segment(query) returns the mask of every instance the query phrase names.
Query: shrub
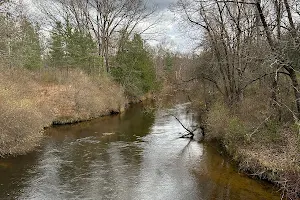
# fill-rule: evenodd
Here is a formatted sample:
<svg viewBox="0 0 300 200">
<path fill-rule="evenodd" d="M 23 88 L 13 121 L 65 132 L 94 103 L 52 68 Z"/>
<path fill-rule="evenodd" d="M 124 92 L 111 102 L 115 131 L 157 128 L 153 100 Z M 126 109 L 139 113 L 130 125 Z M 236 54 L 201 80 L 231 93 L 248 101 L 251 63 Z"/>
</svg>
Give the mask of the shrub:
<svg viewBox="0 0 300 200">
<path fill-rule="evenodd" d="M 225 143 L 227 148 L 231 151 L 233 151 L 237 146 L 242 145 L 246 142 L 248 130 L 244 123 L 236 116 L 233 117 L 232 117 L 228 120 L 228 124 L 224 138 L 224 143 Z"/>
<path fill-rule="evenodd" d="M 210 132 L 207 137 L 209 138 L 207 139 L 222 139 L 226 133 L 226 131 L 228 124 L 228 119 L 230 115 L 229 109 L 225 107 L 225 104 L 215 103 L 210 109 L 207 115 L 207 123 L 208 129 Z"/>
</svg>

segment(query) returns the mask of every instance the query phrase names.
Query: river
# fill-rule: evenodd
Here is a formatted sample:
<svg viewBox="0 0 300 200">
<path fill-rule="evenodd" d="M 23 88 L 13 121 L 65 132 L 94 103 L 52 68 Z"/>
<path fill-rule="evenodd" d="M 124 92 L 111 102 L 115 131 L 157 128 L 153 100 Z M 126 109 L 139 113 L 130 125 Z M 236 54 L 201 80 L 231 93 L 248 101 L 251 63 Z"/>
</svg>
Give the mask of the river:
<svg viewBox="0 0 300 200">
<path fill-rule="evenodd" d="M 185 125 L 190 126 L 197 124 L 196 115 L 187 109 L 188 104 L 179 104 L 170 109 L 155 109 L 148 106 L 137 105 L 120 115 L 116 115 L 74 125 L 63 126 L 50 128 L 46 131 L 48 136 L 40 147 L 35 151 L 27 155 L 14 158 L 0 159 L 0 200 L 20 199 L 33 200 L 86 199 L 96 200 L 101 199 L 140 200 L 255 200 L 267 200 L 280 199 L 280 195 L 267 183 L 251 179 L 237 171 L 230 163 L 227 158 L 222 157 L 214 147 L 210 145 L 179 138 L 184 129 L 171 114 L 177 116 Z"/>
</svg>

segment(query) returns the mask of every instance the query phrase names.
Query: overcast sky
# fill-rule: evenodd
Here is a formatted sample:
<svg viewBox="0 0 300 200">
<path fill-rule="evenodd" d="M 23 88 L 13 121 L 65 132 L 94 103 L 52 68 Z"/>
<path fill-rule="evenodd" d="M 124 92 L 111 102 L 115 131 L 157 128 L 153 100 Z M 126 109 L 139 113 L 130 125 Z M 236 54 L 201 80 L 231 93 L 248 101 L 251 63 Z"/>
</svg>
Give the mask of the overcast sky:
<svg viewBox="0 0 300 200">
<path fill-rule="evenodd" d="M 179 28 L 183 25 L 178 23 L 178 19 L 176 19 L 174 13 L 170 11 L 171 4 L 175 4 L 178 0 L 148 0 L 149 2 L 157 5 L 157 12 L 158 12 L 155 16 L 159 17 L 159 19 L 156 18 L 149 20 L 152 21 L 158 20 L 159 23 L 149 32 L 159 32 L 160 34 L 153 37 L 149 36 L 151 38 L 148 42 L 152 45 L 163 44 L 167 48 L 174 50 L 172 51 L 177 51 L 185 53 L 192 51 L 195 46 L 188 36 L 187 32 L 184 32 Z M 145 34 L 144 37 L 147 38 L 147 34 Z"/>
<path fill-rule="evenodd" d="M 173 50 L 175 52 L 189 53 L 195 46 L 188 36 L 187 31 L 180 31 L 180 27 L 183 27 L 178 22 L 178 21 L 175 17 L 174 13 L 170 11 L 170 6 L 178 1 L 176 0 L 146 0 L 151 4 L 155 4 L 157 8 L 154 16 L 143 24 L 142 23 L 142 27 L 147 27 L 151 24 L 155 23 L 156 24 L 153 28 L 149 30 L 144 34 L 143 33 L 143 38 L 146 39 L 149 44 L 153 46 L 161 44 L 166 48 Z M 29 3 L 29 5 L 33 5 L 32 1 L 33 2 L 38 0 L 23 0 Z"/>
<path fill-rule="evenodd" d="M 150 0 L 148 1 L 152 2 L 157 5 L 160 10 L 168 9 L 169 5 L 173 3 L 176 3 L 177 0 Z"/>
</svg>

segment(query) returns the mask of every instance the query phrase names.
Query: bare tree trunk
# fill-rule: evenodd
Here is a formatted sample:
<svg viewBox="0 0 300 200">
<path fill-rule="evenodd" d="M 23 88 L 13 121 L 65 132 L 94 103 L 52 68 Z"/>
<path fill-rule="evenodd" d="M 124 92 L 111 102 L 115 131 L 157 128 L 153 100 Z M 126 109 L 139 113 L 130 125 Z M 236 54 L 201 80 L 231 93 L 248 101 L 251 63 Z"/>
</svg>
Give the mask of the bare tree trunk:
<svg viewBox="0 0 300 200">
<path fill-rule="evenodd" d="M 293 20 L 291 12 L 290 7 L 287 0 L 284 0 L 285 7 L 288 15 L 289 25 L 290 23 L 291 32 L 293 37 L 296 38 L 297 34 L 296 35 L 296 30 Z"/>
<path fill-rule="evenodd" d="M 281 38 L 281 0 L 274 0 L 274 4 L 276 13 L 276 22 L 277 24 L 276 23 L 277 29 L 277 36 L 278 42 Z"/>
<path fill-rule="evenodd" d="M 272 38 L 271 33 L 269 29 L 264 15 L 263 12 L 260 2 L 260 0 L 256 0 L 256 4 L 255 4 L 258 11 L 258 14 L 260 18 L 266 34 L 267 40 L 269 44 L 269 45 L 274 52 L 276 48 L 276 47 Z"/>
<path fill-rule="evenodd" d="M 299 85 L 296 73 L 294 69 L 290 67 L 289 68 L 289 74 L 291 75 L 289 75 L 292 82 L 292 84 L 293 88 L 296 101 L 296 105 L 297 111 L 296 115 L 299 120 L 300 118 L 300 98 Z"/>
<path fill-rule="evenodd" d="M 257 1 L 256 6 L 262 22 L 267 38 L 269 45 L 279 61 L 284 67 L 286 71 L 288 71 L 290 79 L 291 79 L 294 92 L 295 99 L 297 111 L 296 114 L 297 118 L 300 119 L 300 98 L 299 85 L 295 69 L 291 66 L 286 64 L 284 60 L 281 58 L 280 53 L 277 48 L 273 39 L 271 36 L 271 33 L 267 24 L 260 4 L 258 0 Z M 290 24 L 292 29 L 294 29 L 294 25 L 291 16 L 289 16 Z M 284 0 L 286 5 L 287 10 L 289 7 L 287 3 L 287 0 Z"/>
</svg>

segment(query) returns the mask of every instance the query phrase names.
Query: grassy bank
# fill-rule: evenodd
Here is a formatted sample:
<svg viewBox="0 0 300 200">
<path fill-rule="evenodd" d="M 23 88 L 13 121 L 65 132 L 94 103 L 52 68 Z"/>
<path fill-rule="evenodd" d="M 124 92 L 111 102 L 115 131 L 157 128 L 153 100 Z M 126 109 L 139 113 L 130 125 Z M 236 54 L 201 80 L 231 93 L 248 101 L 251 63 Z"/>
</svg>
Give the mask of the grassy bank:
<svg viewBox="0 0 300 200">
<path fill-rule="evenodd" d="M 217 141 L 239 166 L 240 170 L 254 177 L 267 180 L 277 185 L 281 188 L 286 199 L 298 199 L 300 194 L 300 143 L 299 126 L 297 122 L 293 122 L 292 115 L 287 111 L 281 113 L 281 119 L 278 119 L 278 111 L 270 106 L 270 101 L 266 101 L 266 95 L 261 91 L 257 90 L 253 93 L 245 97 L 241 103 L 234 107 L 227 106 L 215 97 L 209 106 L 204 120 L 207 127 L 207 141 Z"/>
<path fill-rule="evenodd" d="M 1 143 L 0 148 L 0 156 L 23 154 L 35 148 L 40 142 L 43 137 L 43 129 L 54 124 L 61 124 L 72 123 L 90 119 L 123 111 L 128 103 L 122 88 L 108 77 L 89 76 L 82 72 L 77 70 L 72 70 L 67 73 L 59 70 L 47 70 L 36 73 L 20 69 L 15 70 L 6 68 L 1 68 L 0 77 L 0 139 Z"/>
</svg>

